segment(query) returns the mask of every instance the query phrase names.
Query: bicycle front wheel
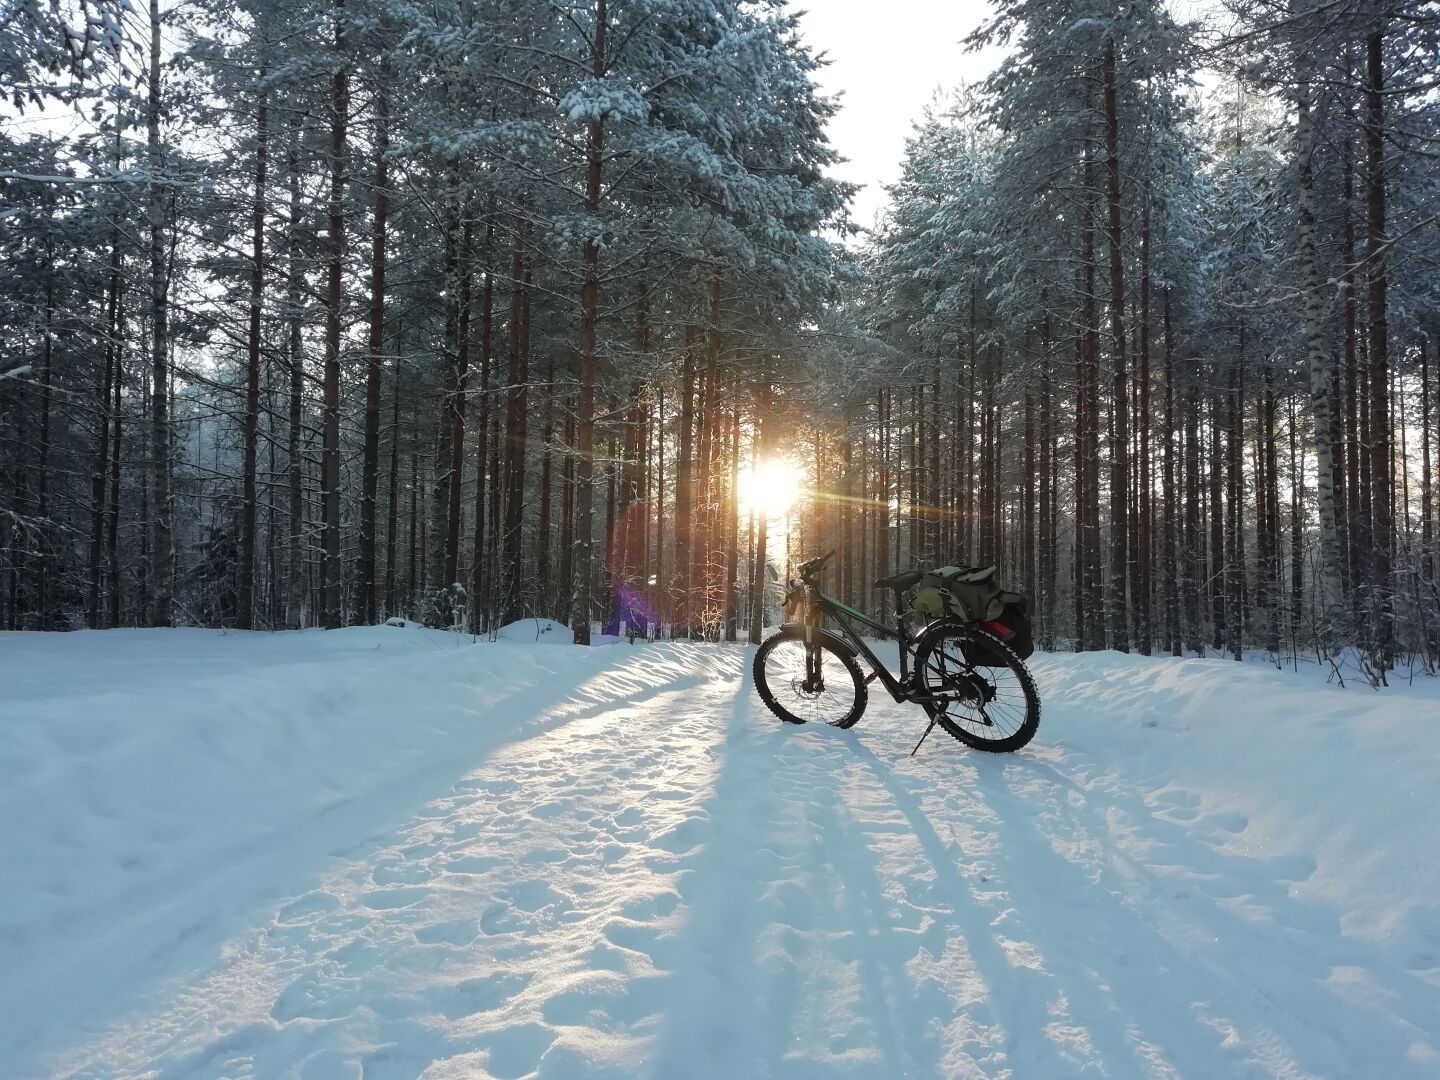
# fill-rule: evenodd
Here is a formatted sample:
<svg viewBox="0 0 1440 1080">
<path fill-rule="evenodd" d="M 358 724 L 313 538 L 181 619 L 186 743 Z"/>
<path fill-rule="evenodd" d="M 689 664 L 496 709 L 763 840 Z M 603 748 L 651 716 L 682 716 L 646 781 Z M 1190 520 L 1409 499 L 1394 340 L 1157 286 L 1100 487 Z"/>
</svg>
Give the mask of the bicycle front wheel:
<svg viewBox="0 0 1440 1080">
<path fill-rule="evenodd" d="M 820 641 L 809 647 L 799 633 L 782 631 L 762 644 L 755 655 L 753 673 L 756 690 L 768 708 L 784 721 L 797 724 L 821 723 L 840 728 L 852 727 L 864 712 L 868 698 L 865 680 L 853 658 Z"/>
<path fill-rule="evenodd" d="M 937 624 L 923 636 L 917 651 L 915 663 L 919 689 L 943 711 L 936 721 L 949 734 L 971 748 L 991 752 L 1012 752 L 1026 745 L 1037 732 L 1041 707 L 1033 678 L 1019 657 L 997 636 L 977 627 L 958 622 Z"/>
</svg>

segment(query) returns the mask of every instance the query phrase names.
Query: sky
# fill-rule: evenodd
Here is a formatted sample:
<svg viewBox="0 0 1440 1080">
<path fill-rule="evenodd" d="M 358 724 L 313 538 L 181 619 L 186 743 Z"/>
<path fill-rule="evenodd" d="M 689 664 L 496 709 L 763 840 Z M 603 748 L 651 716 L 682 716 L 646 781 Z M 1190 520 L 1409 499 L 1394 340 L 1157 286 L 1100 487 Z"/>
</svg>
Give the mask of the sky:
<svg viewBox="0 0 1440 1080">
<path fill-rule="evenodd" d="M 842 179 L 865 185 L 854 202 L 854 221 L 868 227 L 888 201 L 882 186 L 898 178 L 905 141 L 937 90 L 981 81 L 997 64 L 999 49 L 978 54 L 967 51 L 962 40 L 985 19 L 990 5 L 979 0 L 791 0 L 802 12 L 801 31 L 813 50 L 827 54 L 831 64 L 819 76 L 824 91 L 841 94 L 842 111 L 830 122 L 831 141 L 848 162 L 835 171 Z"/>
</svg>

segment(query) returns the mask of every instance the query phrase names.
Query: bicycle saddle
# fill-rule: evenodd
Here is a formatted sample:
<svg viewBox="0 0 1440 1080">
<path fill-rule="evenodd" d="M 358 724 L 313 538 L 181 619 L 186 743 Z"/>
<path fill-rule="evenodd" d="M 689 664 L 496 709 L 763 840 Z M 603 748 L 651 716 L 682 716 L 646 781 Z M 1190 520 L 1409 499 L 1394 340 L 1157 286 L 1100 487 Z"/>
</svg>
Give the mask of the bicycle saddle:
<svg viewBox="0 0 1440 1080">
<path fill-rule="evenodd" d="M 873 584 L 875 588 L 892 590 L 898 592 L 903 592 L 916 585 L 925 574 L 922 570 L 913 568 L 888 577 L 876 580 Z"/>
</svg>

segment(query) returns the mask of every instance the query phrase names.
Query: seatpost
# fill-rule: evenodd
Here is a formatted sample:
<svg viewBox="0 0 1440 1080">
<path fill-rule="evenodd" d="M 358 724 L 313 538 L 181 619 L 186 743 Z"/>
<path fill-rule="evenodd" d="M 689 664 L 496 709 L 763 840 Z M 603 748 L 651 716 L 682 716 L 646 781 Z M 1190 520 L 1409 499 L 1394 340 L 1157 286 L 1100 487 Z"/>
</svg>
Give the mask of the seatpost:
<svg viewBox="0 0 1440 1080">
<path fill-rule="evenodd" d="M 907 645 L 908 641 L 908 628 L 906 624 L 903 603 L 903 594 L 899 591 L 895 591 L 895 600 L 896 634 L 899 647 L 900 679 L 905 682 L 908 678 L 909 672 Z"/>
</svg>

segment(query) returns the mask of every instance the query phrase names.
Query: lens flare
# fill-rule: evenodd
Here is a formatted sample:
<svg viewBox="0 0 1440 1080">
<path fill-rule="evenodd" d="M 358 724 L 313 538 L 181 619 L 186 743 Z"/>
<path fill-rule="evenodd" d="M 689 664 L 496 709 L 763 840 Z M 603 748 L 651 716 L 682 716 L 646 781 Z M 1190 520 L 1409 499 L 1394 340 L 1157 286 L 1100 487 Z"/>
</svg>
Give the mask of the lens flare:
<svg viewBox="0 0 1440 1080">
<path fill-rule="evenodd" d="M 763 514 L 770 520 L 783 519 L 803 492 L 805 477 L 803 470 L 790 462 L 778 459 L 763 462 L 746 472 L 741 473 L 739 492 L 742 511 Z"/>
</svg>

